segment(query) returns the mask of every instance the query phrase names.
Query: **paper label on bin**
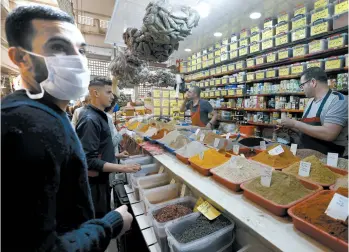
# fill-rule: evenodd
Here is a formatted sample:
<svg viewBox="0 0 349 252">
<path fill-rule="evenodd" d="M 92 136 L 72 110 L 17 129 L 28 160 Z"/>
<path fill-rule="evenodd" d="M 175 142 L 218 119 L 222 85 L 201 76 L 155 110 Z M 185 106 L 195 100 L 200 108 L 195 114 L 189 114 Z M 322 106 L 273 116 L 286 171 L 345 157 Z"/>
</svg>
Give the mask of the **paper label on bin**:
<svg viewBox="0 0 349 252">
<path fill-rule="evenodd" d="M 315 2 L 314 5 L 314 9 L 316 9 L 324 7 L 327 5 L 327 0 L 319 0 Z"/>
<path fill-rule="evenodd" d="M 213 147 L 218 148 L 220 141 L 220 139 L 219 138 L 215 138 L 213 145 Z"/>
<path fill-rule="evenodd" d="M 205 201 L 200 197 L 197 201 L 194 207 L 193 212 L 198 212 L 198 207 Z"/>
<path fill-rule="evenodd" d="M 170 184 L 175 184 L 176 183 L 175 179 L 171 179 Z"/>
<path fill-rule="evenodd" d="M 272 177 L 272 173 L 273 169 L 269 167 L 263 167 L 261 171 L 261 184 L 266 187 L 270 187 Z"/>
<path fill-rule="evenodd" d="M 200 136 L 200 141 L 202 142 L 204 140 L 205 136 L 206 135 L 202 134 Z"/>
<path fill-rule="evenodd" d="M 300 161 L 299 170 L 298 175 L 304 177 L 309 177 L 310 172 L 311 168 L 311 163 L 309 162 Z"/>
<path fill-rule="evenodd" d="M 197 129 L 195 133 L 195 135 L 198 135 L 200 131 L 200 129 Z"/>
<path fill-rule="evenodd" d="M 226 137 L 227 140 L 230 139 L 230 135 L 232 134 L 228 133 L 227 132 Z"/>
<path fill-rule="evenodd" d="M 337 69 L 341 68 L 341 63 L 340 59 L 335 59 L 337 60 L 327 60 L 325 64 L 325 68 L 326 70 Z"/>
<path fill-rule="evenodd" d="M 279 145 L 274 148 L 268 151 L 269 154 L 274 156 L 277 155 L 278 155 L 284 152 L 284 151 L 281 145 Z"/>
<path fill-rule="evenodd" d="M 325 210 L 325 214 L 332 218 L 339 220 L 346 221 L 346 218 L 347 220 L 349 214 L 348 211 L 348 198 L 344 196 L 337 193 L 335 193 L 326 211 Z"/>
<path fill-rule="evenodd" d="M 328 153 L 327 156 L 327 164 L 328 166 L 337 167 L 338 163 L 338 153 Z"/>
<path fill-rule="evenodd" d="M 213 220 L 218 217 L 221 213 L 210 204 L 209 202 L 205 201 L 200 205 L 197 207 L 198 211 L 202 213 L 207 219 L 212 220 Z"/>
<path fill-rule="evenodd" d="M 266 145 L 265 141 L 260 141 L 260 149 L 262 150 L 266 150 Z"/>
<path fill-rule="evenodd" d="M 165 167 L 164 166 L 160 166 L 160 170 L 159 168 L 158 174 L 160 174 L 164 172 Z"/>
<path fill-rule="evenodd" d="M 181 192 L 180 197 L 184 197 L 186 192 L 186 186 L 184 183 L 181 188 Z"/>
<path fill-rule="evenodd" d="M 342 47 L 344 43 L 344 38 L 342 37 L 338 37 L 340 38 L 332 39 L 328 40 L 328 47 L 329 49 L 338 47 Z"/>
<path fill-rule="evenodd" d="M 346 0 L 342 2 L 335 5 L 335 15 L 343 13 L 348 11 L 348 1 Z"/>
<path fill-rule="evenodd" d="M 239 154 L 239 150 L 240 146 L 238 145 L 233 145 L 233 153 L 237 155 Z"/>
<path fill-rule="evenodd" d="M 296 144 L 291 144 L 291 146 L 290 151 L 294 154 L 292 155 L 296 155 L 298 145 Z"/>
</svg>

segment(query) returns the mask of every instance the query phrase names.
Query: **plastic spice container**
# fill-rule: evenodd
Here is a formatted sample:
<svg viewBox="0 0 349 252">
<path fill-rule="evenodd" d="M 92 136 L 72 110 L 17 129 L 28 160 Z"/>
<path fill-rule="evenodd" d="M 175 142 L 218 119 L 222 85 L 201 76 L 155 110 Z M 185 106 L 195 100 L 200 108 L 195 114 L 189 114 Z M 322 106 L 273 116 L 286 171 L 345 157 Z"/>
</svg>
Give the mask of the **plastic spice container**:
<svg viewBox="0 0 349 252">
<path fill-rule="evenodd" d="M 139 178 L 137 182 L 135 183 L 134 183 L 133 187 L 135 194 L 134 193 L 136 200 L 143 200 L 143 197 L 142 190 L 147 189 L 149 189 L 162 186 L 169 184 L 171 180 L 170 176 L 166 173 L 161 173 L 163 174 L 158 174 Z"/>
<path fill-rule="evenodd" d="M 261 49 L 261 42 L 257 41 L 259 42 L 254 42 L 250 44 L 250 51 L 251 55 L 253 53 L 259 52 Z"/>
<path fill-rule="evenodd" d="M 290 66 L 282 66 L 284 67 L 279 67 L 278 71 L 279 75 L 279 77 L 282 77 L 289 76 L 291 71 L 290 70 Z"/>
<path fill-rule="evenodd" d="M 290 19 L 290 14 L 289 14 L 285 12 L 281 12 L 277 17 L 277 24 L 281 23 L 282 22 L 288 22 Z"/>
<path fill-rule="evenodd" d="M 228 65 L 228 71 L 234 71 L 235 69 L 235 65 L 236 64 L 232 63 Z"/>
<path fill-rule="evenodd" d="M 282 33 L 275 36 L 275 46 L 278 46 L 283 45 L 289 43 L 290 43 L 291 39 L 289 38 L 291 37 L 290 32 L 286 32 L 288 33 Z"/>
<path fill-rule="evenodd" d="M 261 32 L 256 32 L 256 33 L 251 35 L 250 38 L 250 44 L 252 44 L 254 42 L 259 42 L 261 39 Z"/>
<path fill-rule="evenodd" d="M 217 85 L 221 85 L 221 79 L 220 78 L 216 78 L 215 81 L 215 83 L 216 87 Z"/>
<path fill-rule="evenodd" d="M 337 47 L 342 47 L 348 43 L 348 35 L 347 33 L 343 33 L 338 35 L 337 35 L 327 38 L 327 43 L 328 49 L 339 48 Z"/>
<path fill-rule="evenodd" d="M 173 234 L 182 233 L 186 227 L 196 222 L 196 220 L 202 213 L 193 213 L 195 214 L 188 215 L 180 219 L 174 220 L 171 224 L 166 225 L 165 229 L 167 236 L 168 240 L 168 244 L 172 252 L 207 252 L 220 251 L 224 252 L 226 251 L 230 251 L 229 248 L 225 249 L 227 245 L 231 244 L 233 237 L 233 230 L 235 225 L 233 221 L 228 218 L 231 222 L 231 225 L 225 227 L 211 234 L 184 244 L 179 242 L 174 238 Z"/>
<path fill-rule="evenodd" d="M 291 33 L 291 38 L 292 42 L 308 38 L 309 36 L 309 26 L 305 26 L 297 29 L 292 30 Z"/>
<path fill-rule="evenodd" d="M 294 15 L 295 17 L 302 14 L 306 14 L 308 12 L 308 8 L 307 7 L 303 5 L 301 5 L 297 6 L 294 10 Z"/>
<path fill-rule="evenodd" d="M 239 56 L 243 56 L 249 54 L 250 53 L 249 50 L 249 46 L 243 46 L 239 48 Z"/>
<path fill-rule="evenodd" d="M 229 55 L 229 59 L 233 59 L 239 57 L 239 56 L 237 48 L 236 50 L 230 51 Z"/>
<path fill-rule="evenodd" d="M 209 85 L 209 80 L 206 80 L 204 83 L 205 88 L 206 87 L 209 87 L 210 83 Z"/>
<path fill-rule="evenodd" d="M 257 71 L 255 72 L 256 78 L 256 80 L 260 80 L 265 79 L 265 75 L 266 71 L 264 70 L 260 70 L 262 71 Z"/>
<path fill-rule="evenodd" d="M 238 47 L 238 42 L 236 41 L 234 42 L 232 42 L 229 46 L 229 51 L 236 50 Z"/>
<path fill-rule="evenodd" d="M 313 23 L 317 21 L 318 20 L 322 19 L 326 19 L 330 18 L 333 14 L 333 4 L 328 4 L 328 5 L 317 9 L 310 12 L 311 18 L 311 23 Z"/>
<path fill-rule="evenodd" d="M 276 22 L 276 19 L 269 17 L 271 18 L 267 18 L 264 20 L 263 27 L 265 28 L 269 28 L 275 26 Z"/>
<path fill-rule="evenodd" d="M 246 79 L 246 73 L 244 72 L 239 72 L 237 75 L 236 79 L 237 83 L 240 83 L 245 81 Z"/>
<path fill-rule="evenodd" d="M 239 41 L 239 47 L 248 46 L 249 44 L 249 38 L 247 37 L 245 38 L 241 38 Z"/>
<path fill-rule="evenodd" d="M 273 51 L 275 52 L 268 53 L 266 56 L 266 59 L 267 63 L 277 62 L 276 61 L 278 60 L 277 55 L 277 51 Z"/>
<path fill-rule="evenodd" d="M 221 74 L 222 70 L 221 71 L 221 66 L 216 67 L 216 71 L 215 69 L 216 74 Z"/>
<path fill-rule="evenodd" d="M 272 38 L 266 39 L 261 41 L 262 46 L 262 50 L 264 50 L 272 48 L 275 46 L 275 40 L 273 36 Z"/>
<path fill-rule="evenodd" d="M 310 20 L 309 14 L 301 14 L 297 16 L 296 16 L 291 20 L 292 22 L 292 30 L 294 30 L 304 27 L 308 25 Z"/>
<path fill-rule="evenodd" d="M 320 40 L 315 40 L 309 43 L 309 54 L 316 53 L 323 51 L 327 49 L 327 40 L 325 39 L 318 39 Z"/>
<path fill-rule="evenodd" d="M 222 62 L 228 60 L 228 54 L 229 56 L 228 52 L 225 52 L 221 53 L 221 60 Z"/>
<path fill-rule="evenodd" d="M 247 67 L 254 67 L 256 65 L 255 58 L 250 58 L 246 60 L 246 63 Z"/>
<path fill-rule="evenodd" d="M 334 15 L 333 18 L 333 29 L 338 29 L 348 26 L 348 12 L 346 12 L 338 15 Z"/>
<path fill-rule="evenodd" d="M 262 55 L 258 56 L 254 59 L 256 59 L 256 65 L 260 65 L 266 63 L 266 55 Z"/>
<path fill-rule="evenodd" d="M 270 39 L 271 38 L 275 36 L 275 28 L 273 27 L 267 27 L 269 28 L 265 28 L 262 32 L 262 40 Z"/>
<path fill-rule="evenodd" d="M 245 68 L 246 68 L 246 61 L 244 60 L 240 61 L 239 61 L 235 63 L 235 69 L 238 70 Z"/>
<path fill-rule="evenodd" d="M 332 31 L 333 23 L 333 19 L 331 18 L 327 18 L 329 19 L 321 19 L 314 22 L 310 27 L 310 35 L 313 36 L 329 32 L 330 31 Z"/>
<path fill-rule="evenodd" d="M 275 27 L 275 34 L 278 35 L 280 34 L 289 32 L 291 28 L 290 22 L 282 21 L 284 22 L 278 23 Z"/>
<path fill-rule="evenodd" d="M 236 83 L 236 76 L 232 75 L 230 76 L 229 77 L 229 82 L 230 84 L 235 83 Z"/>
<path fill-rule="evenodd" d="M 266 78 L 273 78 L 278 77 L 278 68 L 273 68 L 271 69 L 267 69 L 266 72 Z"/>
<path fill-rule="evenodd" d="M 215 97 L 220 97 L 221 93 L 220 90 L 215 90 Z"/>
<path fill-rule="evenodd" d="M 221 78 L 221 84 L 224 85 L 228 84 L 229 82 L 229 77 L 227 76 L 225 76 Z"/>
<path fill-rule="evenodd" d="M 240 32 L 240 40 L 248 37 L 249 35 L 250 37 L 251 32 L 250 34 L 250 29 L 242 29 Z"/>
<path fill-rule="evenodd" d="M 286 49 L 282 49 L 278 51 L 278 59 L 281 60 L 291 58 L 292 56 L 293 49 L 291 48 L 284 48 Z"/>
<path fill-rule="evenodd" d="M 308 65 L 304 62 L 305 63 L 292 64 L 291 67 L 291 75 L 299 75 L 306 69 L 306 65 Z"/>
<path fill-rule="evenodd" d="M 141 177 L 143 177 L 156 174 L 159 170 L 159 165 L 154 163 L 154 164 L 141 165 L 141 170 L 135 173 L 130 174 L 128 173 L 127 172 L 127 177 L 129 184 L 133 189 L 133 186 L 137 184 L 138 179 Z"/>
<path fill-rule="evenodd" d="M 180 197 L 181 187 L 181 185 L 176 183 L 177 184 L 172 184 L 164 186 L 151 189 L 147 189 L 143 191 L 143 196 L 144 198 L 143 205 L 145 212 L 146 213 L 147 213 L 156 206 L 160 204 Z"/>
<path fill-rule="evenodd" d="M 294 47 L 293 48 L 293 57 L 298 57 L 303 56 L 307 54 L 308 54 L 308 44 L 300 44 L 302 45 L 298 45 Z"/>
<path fill-rule="evenodd" d="M 150 210 L 149 214 L 151 219 L 155 235 L 162 252 L 166 252 L 170 251 L 168 246 L 167 237 L 165 230 L 165 226 L 173 222 L 174 220 L 169 221 L 165 222 L 158 222 L 155 218 L 154 216 L 163 208 L 167 206 L 174 205 L 182 205 L 187 207 L 193 210 L 195 206 L 197 200 L 196 199 L 192 197 L 188 196 L 184 197 L 169 201 L 165 203 L 159 205 L 151 210 Z M 186 216 L 183 216 L 177 219 L 181 219 Z M 190 215 L 185 215 L 187 216 L 191 215 L 189 214 Z"/>
<path fill-rule="evenodd" d="M 247 75 L 247 81 L 252 81 L 256 79 L 255 74 L 255 72 L 248 72 Z"/>
<path fill-rule="evenodd" d="M 320 60 L 315 60 L 306 62 L 307 64 L 307 68 L 314 67 L 319 67 L 324 70 L 324 59 L 318 59 Z"/>
<path fill-rule="evenodd" d="M 340 56 L 336 57 L 332 57 L 325 59 L 325 70 L 330 70 L 343 68 L 345 59 L 345 56 Z"/>
<path fill-rule="evenodd" d="M 217 57 L 215 57 L 214 62 L 214 64 L 219 64 L 221 61 L 221 57 L 219 56 Z"/>
</svg>

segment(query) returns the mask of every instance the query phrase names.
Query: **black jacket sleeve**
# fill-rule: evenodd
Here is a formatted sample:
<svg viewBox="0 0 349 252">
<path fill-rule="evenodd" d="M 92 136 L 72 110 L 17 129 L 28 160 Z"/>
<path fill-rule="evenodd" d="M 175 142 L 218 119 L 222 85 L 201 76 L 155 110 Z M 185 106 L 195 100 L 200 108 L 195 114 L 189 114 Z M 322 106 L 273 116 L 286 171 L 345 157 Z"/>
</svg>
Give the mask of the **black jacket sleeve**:
<svg viewBox="0 0 349 252">
<path fill-rule="evenodd" d="M 78 122 L 78 124 L 76 128 L 76 132 L 80 140 L 87 158 L 88 168 L 90 170 L 99 172 L 103 172 L 103 167 L 106 162 L 99 158 L 100 134 L 101 128 L 99 124 L 94 121 L 91 118 L 85 117 Z"/>
<path fill-rule="evenodd" d="M 6 192 L 2 194 L 2 237 L 2 248 L 6 251 L 91 251 L 105 251 L 111 239 L 119 233 L 123 225 L 123 220 L 119 212 L 111 212 L 101 219 L 93 219 L 81 224 L 78 228 L 66 233 L 57 233 L 56 228 L 56 202 L 56 196 L 61 184 L 66 182 L 60 178 L 60 168 L 64 159 L 65 149 L 64 133 L 58 129 L 63 126 L 51 121 L 48 117 L 37 111 L 31 111 L 31 115 L 22 115 L 18 112 L 8 115 L 2 111 L 1 130 L 1 147 L 3 188 L 6 188 Z M 44 127 L 36 127 L 41 124 Z"/>
</svg>

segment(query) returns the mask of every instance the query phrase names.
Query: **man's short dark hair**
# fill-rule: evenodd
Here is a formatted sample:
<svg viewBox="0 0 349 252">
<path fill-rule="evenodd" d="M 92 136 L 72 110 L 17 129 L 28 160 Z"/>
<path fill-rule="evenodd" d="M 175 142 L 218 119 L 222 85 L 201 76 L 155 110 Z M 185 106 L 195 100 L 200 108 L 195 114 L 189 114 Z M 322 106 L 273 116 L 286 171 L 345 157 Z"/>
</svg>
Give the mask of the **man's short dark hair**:
<svg viewBox="0 0 349 252">
<path fill-rule="evenodd" d="M 89 86 L 92 87 L 90 86 L 95 86 L 104 87 L 105 85 L 110 86 L 112 86 L 112 80 L 108 78 L 104 77 L 95 77 L 92 81 L 91 79 Z"/>
<path fill-rule="evenodd" d="M 318 67 L 310 67 L 303 72 L 301 76 L 304 76 L 305 80 L 315 79 L 316 80 L 320 82 L 325 83 L 327 84 L 328 78 L 326 72 L 322 69 Z"/>
<path fill-rule="evenodd" d="M 196 95 L 197 94 L 198 97 L 200 97 L 201 92 L 201 88 L 197 86 L 192 86 L 193 91 Z"/>
<path fill-rule="evenodd" d="M 7 40 L 10 47 L 21 47 L 28 50 L 32 50 L 32 39 L 34 35 L 34 30 L 32 26 L 32 20 L 39 20 L 62 21 L 74 24 L 74 19 L 69 15 L 65 12 L 51 7 L 40 5 L 31 5 L 29 6 L 21 6 L 16 8 L 7 16 L 5 26 Z"/>
</svg>

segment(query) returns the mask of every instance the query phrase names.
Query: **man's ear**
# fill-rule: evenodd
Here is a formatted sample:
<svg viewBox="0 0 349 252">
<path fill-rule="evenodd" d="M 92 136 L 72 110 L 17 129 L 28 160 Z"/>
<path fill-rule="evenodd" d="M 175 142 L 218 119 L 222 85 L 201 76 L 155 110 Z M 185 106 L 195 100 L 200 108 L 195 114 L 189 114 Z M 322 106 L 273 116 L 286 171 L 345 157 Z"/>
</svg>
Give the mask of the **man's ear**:
<svg viewBox="0 0 349 252">
<path fill-rule="evenodd" d="M 30 68 L 31 66 L 30 60 L 29 58 L 29 54 L 28 54 L 16 47 L 10 47 L 8 50 L 8 55 L 11 61 L 20 68 Z"/>
</svg>

